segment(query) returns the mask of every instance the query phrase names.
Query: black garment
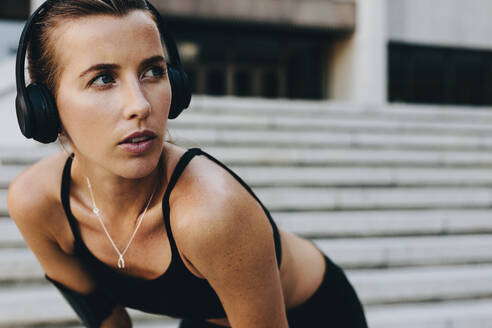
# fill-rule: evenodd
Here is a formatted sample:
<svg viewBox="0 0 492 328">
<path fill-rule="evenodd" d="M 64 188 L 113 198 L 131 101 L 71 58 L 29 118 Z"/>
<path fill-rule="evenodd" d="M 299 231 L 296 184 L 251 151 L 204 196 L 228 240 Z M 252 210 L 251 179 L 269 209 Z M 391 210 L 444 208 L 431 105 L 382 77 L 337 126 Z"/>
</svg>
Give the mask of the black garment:
<svg viewBox="0 0 492 328">
<path fill-rule="evenodd" d="M 226 317 L 224 310 L 217 295 L 210 285 L 207 280 L 198 278 L 186 268 L 178 252 L 170 224 L 170 217 L 169 196 L 182 172 L 193 157 L 197 155 L 204 155 L 228 171 L 236 180 L 242 184 L 261 205 L 272 226 L 278 266 L 281 262 L 281 252 L 279 232 L 268 211 L 248 186 L 233 172 L 223 164 L 197 147 L 186 151 L 177 164 L 172 174 L 165 192 L 162 205 L 164 221 L 172 252 L 172 258 L 169 268 L 158 278 L 151 280 L 139 278 L 121 273 L 106 265 L 95 257 L 88 249 L 81 238 L 77 221 L 70 210 L 69 196 L 72 159 L 68 159 L 64 169 L 62 181 L 61 197 L 64 208 L 75 239 L 75 255 L 80 258 L 94 278 L 97 288 L 103 289 L 105 294 L 110 295 L 118 304 L 150 313 L 166 315 L 181 318 L 188 318 L 201 319 Z"/>
<path fill-rule="evenodd" d="M 69 288 L 45 275 L 46 279 L 52 283 L 59 291 L 75 311 L 85 326 L 89 328 L 99 328 L 103 321 L 109 317 L 116 306 L 115 301 L 109 296 L 104 294 L 103 290 L 96 288 L 93 292 L 86 294 L 79 293 Z"/>
<path fill-rule="evenodd" d="M 363 308 L 354 290 L 342 270 L 325 255 L 326 270 L 321 284 L 313 295 L 305 302 L 300 306 L 287 310 L 287 317 L 290 328 L 367 328 L 367 325 Z M 223 328 L 223 326 L 216 325 L 205 321 L 193 319 L 185 319 L 180 322 L 179 328 Z"/>
</svg>

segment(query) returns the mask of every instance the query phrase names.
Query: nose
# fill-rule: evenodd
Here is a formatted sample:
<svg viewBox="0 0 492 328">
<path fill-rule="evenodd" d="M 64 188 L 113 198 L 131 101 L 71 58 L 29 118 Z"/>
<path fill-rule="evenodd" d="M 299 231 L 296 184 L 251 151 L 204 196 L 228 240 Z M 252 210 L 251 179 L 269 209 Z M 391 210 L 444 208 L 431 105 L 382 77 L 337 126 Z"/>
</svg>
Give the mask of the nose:
<svg viewBox="0 0 492 328">
<path fill-rule="evenodd" d="M 138 80 L 133 80 L 128 82 L 127 87 L 123 89 L 124 95 L 125 105 L 124 115 L 126 119 L 145 119 L 150 115 L 151 111 L 151 106 L 144 93 Z"/>
</svg>

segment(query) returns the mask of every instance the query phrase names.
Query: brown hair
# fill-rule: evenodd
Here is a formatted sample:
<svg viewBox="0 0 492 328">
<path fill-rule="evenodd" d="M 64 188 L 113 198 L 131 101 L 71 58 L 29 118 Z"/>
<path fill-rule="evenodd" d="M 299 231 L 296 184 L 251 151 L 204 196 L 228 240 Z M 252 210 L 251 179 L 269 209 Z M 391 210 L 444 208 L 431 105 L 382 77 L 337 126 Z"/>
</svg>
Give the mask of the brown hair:
<svg viewBox="0 0 492 328">
<path fill-rule="evenodd" d="M 57 64 L 55 50 L 55 41 L 53 37 L 53 32 L 62 21 L 69 19 L 73 19 L 95 15 L 101 15 L 124 16 L 133 10 L 146 10 L 157 23 L 157 18 L 152 14 L 145 0 L 48 0 L 45 9 L 41 11 L 32 26 L 28 46 L 27 56 L 28 60 L 28 70 L 32 82 L 43 84 L 56 98 L 57 85 L 59 74 L 59 65 Z"/>
</svg>

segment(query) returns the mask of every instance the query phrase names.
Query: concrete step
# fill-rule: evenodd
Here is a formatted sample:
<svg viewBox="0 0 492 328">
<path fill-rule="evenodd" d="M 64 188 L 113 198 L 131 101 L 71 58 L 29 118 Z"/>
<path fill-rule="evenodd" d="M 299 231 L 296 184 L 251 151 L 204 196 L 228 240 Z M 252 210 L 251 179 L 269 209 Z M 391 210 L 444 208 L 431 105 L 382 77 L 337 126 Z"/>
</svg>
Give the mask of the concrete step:
<svg viewBox="0 0 492 328">
<path fill-rule="evenodd" d="M 492 298 L 492 264 L 474 265 L 407 268 L 395 268 L 384 270 L 379 269 L 353 270 L 347 271 L 347 275 L 364 304 L 382 304 L 435 301 L 465 299 Z"/>
<path fill-rule="evenodd" d="M 370 210 L 393 209 L 423 209 L 446 208 L 487 208 L 492 206 L 492 189 L 480 187 L 444 188 L 365 188 L 361 189 L 345 188 L 275 187 L 261 187 L 253 189 L 259 198 L 270 211 L 317 211 L 340 210 Z M 6 204 L 6 190 L 0 190 L 0 216 L 8 216 Z"/>
<path fill-rule="evenodd" d="M 443 236 L 421 237 L 409 237 L 367 238 L 315 239 L 314 241 L 333 261 L 346 269 L 355 268 L 383 268 L 399 266 L 427 266 L 440 265 L 463 264 L 492 263 L 492 235 Z"/>
<path fill-rule="evenodd" d="M 281 99 L 270 100 L 255 98 L 214 97 L 194 95 L 188 112 L 209 114 L 215 116 L 231 113 L 237 113 L 245 115 L 258 116 L 266 115 L 275 116 L 301 116 L 315 117 L 326 116 L 340 118 L 363 120 L 368 119 L 377 119 L 389 121 L 442 122 L 492 122 L 492 114 L 488 108 L 483 108 L 459 106 L 401 104 L 392 104 L 377 107 L 334 101 L 287 100 Z"/>
<path fill-rule="evenodd" d="M 308 186 L 331 187 L 357 187 L 361 188 L 375 186 L 397 187 L 405 186 L 492 186 L 492 169 L 464 168 L 423 168 L 401 167 L 384 167 L 379 168 L 373 167 L 296 167 L 272 166 L 268 167 L 254 166 L 231 166 L 230 168 L 246 181 L 252 187 L 279 187 Z"/>
<path fill-rule="evenodd" d="M 335 262 L 348 269 L 347 273 L 367 307 L 370 327 L 492 327 L 492 255 L 491 184 L 492 156 L 489 151 L 492 144 L 491 111 L 434 108 L 426 106 L 390 106 L 380 109 L 331 103 L 276 101 L 252 101 L 201 99 L 195 97 L 192 108 L 177 121 L 170 122 L 171 133 L 178 136 L 179 143 L 201 147 L 230 166 L 250 183 L 281 227 L 308 237 L 319 237 L 315 241 Z M 5 217 L 0 219 L 0 327 L 50 326 L 62 327 L 76 324 L 75 315 L 58 293 L 42 279 L 42 272 L 34 257 L 25 246 L 14 224 Z M 0 215 L 7 216 L 5 205 L 5 188 L 23 166 L 60 149 L 54 145 L 11 150 L 0 148 Z M 176 321 L 162 320 L 132 312 L 136 327 L 177 327 Z M 14 106 L 10 95 L 0 102 Z"/>
<path fill-rule="evenodd" d="M 8 94 L 15 93 L 16 88 L 15 83 L 15 56 L 0 59 L 0 76 L 2 77 L 0 80 L 0 98 Z M 14 105 L 12 105 L 13 110 Z"/>
<path fill-rule="evenodd" d="M 351 211 L 299 212 L 271 212 L 275 221 L 280 228 L 308 238 L 332 238 L 398 236 L 410 236 L 476 234 L 492 233 L 492 209 L 463 209 L 455 210 L 442 210 L 415 210 Z M 0 219 L 0 248 L 26 248 L 25 244 L 20 233 L 12 220 L 6 217 Z"/>
<path fill-rule="evenodd" d="M 413 131 L 417 130 L 420 135 L 429 127 L 428 133 L 432 131 L 442 139 L 442 133 L 448 134 L 447 143 L 455 139 L 455 144 L 459 144 L 459 138 L 455 138 L 458 134 L 471 135 L 477 130 L 479 135 L 490 135 L 489 126 L 491 114 L 487 111 L 474 109 L 466 110 L 462 108 L 447 110 L 445 108 L 428 106 L 389 106 L 377 109 L 354 105 L 329 102 L 311 102 L 267 101 L 214 99 L 203 96 L 201 100 L 195 97 L 190 110 L 185 111 L 180 120 L 169 122 L 172 128 L 191 126 L 201 129 L 205 126 L 217 127 L 227 129 L 227 122 L 231 122 L 230 128 L 236 129 L 245 121 L 249 126 L 248 130 L 256 130 L 260 128 L 272 130 L 272 126 L 293 126 L 293 130 L 301 128 L 302 132 L 312 131 L 312 123 L 322 131 L 331 132 L 349 130 L 355 135 L 359 135 L 364 130 L 377 133 L 376 140 L 384 136 L 380 133 L 385 131 L 400 135 L 405 134 L 405 130 Z M 14 111 L 15 85 L 10 81 L 5 82 L 6 87 L 0 86 L 0 90 L 8 91 L 8 95 L 0 96 L 1 107 L 8 109 L 10 120 L 14 123 Z M 409 137 L 419 143 L 425 143 L 419 136 Z M 353 137 L 352 141 L 365 143 L 364 138 Z M 12 66 L 9 62 L 3 65 L 10 70 Z M 301 122 L 307 122 L 307 127 L 311 126 L 311 129 L 302 126 Z M 246 120 L 239 120 L 237 116 L 246 118 Z M 322 124 L 327 118 L 329 123 Z M 469 140 L 463 143 L 468 144 Z"/>
<path fill-rule="evenodd" d="M 379 270 L 366 270 L 348 271 L 347 276 L 354 286 L 364 304 L 371 305 L 425 301 L 467 299 L 492 296 L 492 265 L 478 265 L 471 267 L 460 266 L 452 267 L 422 268 Z M 26 286 L 14 288 L 2 288 L 0 295 L 0 327 L 14 327 L 14 323 L 18 325 L 43 324 L 51 324 L 73 322 L 75 317 L 68 305 L 53 287 L 47 286 Z M 132 314 L 134 318 L 145 319 L 147 315 L 140 313 Z"/>
<path fill-rule="evenodd" d="M 470 151 L 488 150 L 492 149 L 492 138 L 484 136 L 426 135 L 419 134 L 413 135 L 403 135 L 398 131 L 394 134 L 385 134 L 377 133 L 373 134 L 363 133 L 332 132 L 300 131 L 256 131 L 252 133 L 248 130 L 244 131 L 227 129 L 223 130 L 208 128 L 210 129 L 196 128 L 189 129 L 183 128 L 178 128 L 171 131 L 171 135 L 175 138 L 177 143 L 185 147 L 201 146 L 206 147 L 222 146 L 271 148 L 278 147 L 284 148 L 299 147 L 312 147 L 330 150 L 351 148 L 361 150 L 375 149 L 382 150 L 403 150 Z M 39 148 L 57 148 L 53 145 L 46 147 L 34 147 Z"/>
<path fill-rule="evenodd" d="M 25 247 L 25 243 L 23 240 L 22 236 L 14 222 L 10 218 L 6 217 L 0 217 L 0 248 L 14 248 Z"/>
<path fill-rule="evenodd" d="M 410 149 L 465 150 L 492 149 L 492 137 L 468 135 L 464 136 L 430 134 L 403 134 L 399 132 L 385 134 L 377 132 L 367 133 L 337 131 L 304 131 L 262 130 L 252 133 L 248 130 L 201 128 L 181 128 L 175 127 L 170 132 L 171 136 L 175 138 L 178 144 L 185 146 L 193 146 L 199 144 L 206 146 L 224 145 L 235 146 L 256 146 L 260 147 L 269 146 L 287 147 L 296 146 L 314 147 L 319 146 L 338 148 L 383 148 Z"/>
<path fill-rule="evenodd" d="M 367 318 L 369 327 L 374 328 L 395 328 L 393 327 L 405 328 L 492 328 L 492 299 L 488 298 L 483 300 L 468 300 L 450 301 L 416 304 L 406 304 L 375 306 L 369 306 L 365 308 Z"/>
<path fill-rule="evenodd" d="M 252 187 L 355 187 L 359 188 L 370 187 L 428 187 L 433 186 L 468 187 L 473 186 L 492 187 L 492 169 L 484 168 L 423 168 L 401 167 L 311 167 L 277 166 L 229 166 L 234 171 Z M 26 166 L 10 165 L 0 168 L 0 189 L 7 189 L 10 183 Z"/>
<path fill-rule="evenodd" d="M 492 263 L 492 235 L 471 235 L 469 236 L 455 236 L 371 238 L 318 239 L 314 240 L 315 244 L 336 263 L 346 269 L 377 268 L 420 266 L 468 264 L 473 265 L 484 263 Z M 31 251 L 25 248 L 17 249 L 0 249 L 0 284 L 6 285 L 14 283 L 18 284 L 22 282 L 44 282 L 43 271 Z"/>
<path fill-rule="evenodd" d="M 196 113 L 190 110 L 183 113 L 179 120 L 169 122 L 170 129 L 184 127 L 195 127 L 199 128 L 212 127 L 219 129 L 239 129 L 253 131 L 269 129 L 269 130 L 310 131 L 338 131 L 392 133 L 400 132 L 404 134 L 419 134 L 417 133 L 464 135 L 477 135 L 490 136 L 492 132 L 490 130 L 490 123 L 478 122 L 473 123 L 463 122 L 434 122 L 384 121 L 376 118 L 358 119 L 334 118 L 329 116 L 315 117 L 308 117 L 304 116 L 294 117 L 279 115 L 274 116 L 260 115 L 256 116 L 246 115 L 239 113 L 226 113 L 216 116 L 205 113 Z"/>
<path fill-rule="evenodd" d="M 24 170 L 25 166 L 19 166 L 21 165 L 13 166 L 15 165 L 11 165 L 7 166 L 0 166 L 0 188 L 6 189 L 12 180 L 23 170 Z"/>
<path fill-rule="evenodd" d="M 492 154 L 484 152 L 428 151 L 377 150 L 341 149 L 319 148 L 315 149 L 291 147 L 287 149 L 282 149 L 270 147 L 261 148 L 257 147 L 203 147 L 202 149 L 225 163 L 229 165 L 262 165 L 267 166 L 271 165 L 320 166 L 374 166 L 385 167 L 389 166 L 436 167 L 456 166 L 463 167 L 492 167 Z"/>
<path fill-rule="evenodd" d="M 286 188 L 282 187 L 274 188 L 254 188 L 255 193 L 268 209 L 275 211 L 317 211 L 340 210 L 371 210 L 394 209 L 423 209 L 446 208 L 487 208 L 492 206 L 492 189 L 488 188 L 382 188 L 345 189 L 341 188 Z"/>
<path fill-rule="evenodd" d="M 7 205 L 7 190 L 0 190 L 0 216 L 8 216 Z"/>
<path fill-rule="evenodd" d="M 12 166 L 21 166 L 30 165 L 44 158 L 56 153 L 60 151 L 60 147 L 54 144 L 46 145 L 42 145 L 38 143 L 36 146 L 28 147 L 29 146 L 19 147 L 12 147 L 8 145 L 2 144 L 0 150 L 0 167 L 2 168 Z"/>
<path fill-rule="evenodd" d="M 273 165 L 286 166 L 312 166 L 383 167 L 403 166 L 408 167 L 475 167 L 492 167 L 492 153 L 475 151 L 441 151 L 389 150 L 379 149 L 375 150 L 353 149 L 315 148 L 291 147 L 284 149 L 276 147 L 220 147 L 202 147 L 203 150 L 229 165 L 254 166 L 269 166 Z M 0 152 L 0 165 L 6 166 L 11 165 L 22 165 L 31 164 L 60 150 L 59 147 L 49 146 L 47 147 L 36 147 L 22 152 L 18 149 L 3 147 Z"/>
<path fill-rule="evenodd" d="M 0 249 L 0 285 L 4 286 L 13 285 L 20 285 L 27 282 L 45 283 L 44 272 L 34 255 L 29 249 L 25 248 L 19 249 Z"/>
<path fill-rule="evenodd" d="M 399 210 L 367 211 L 336 211 L 314 212 L 270 212 L 278 226 L 284 229 L 306 237 L 317 238 L 363 237 L 388 236 L 472 234 L 492 233 L 492 209 L 441 209 L 439 210 Z"/>
</svg>

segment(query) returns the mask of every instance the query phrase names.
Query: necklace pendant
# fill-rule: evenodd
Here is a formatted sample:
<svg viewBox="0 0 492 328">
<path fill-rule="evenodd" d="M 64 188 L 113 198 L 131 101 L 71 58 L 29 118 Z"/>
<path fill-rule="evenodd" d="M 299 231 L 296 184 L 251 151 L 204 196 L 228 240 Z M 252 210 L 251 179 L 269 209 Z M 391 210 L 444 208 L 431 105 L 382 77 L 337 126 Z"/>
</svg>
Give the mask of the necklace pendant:
<svg viewBox="0 0 492 328">
<path fill-rule="evenodd" d="M 156 186 L 155 185 L 151 195 L 144 210 L 138 217 L 138 222 L 136 227 L 125 248 L 122 253 L 121 253 L 111 237 L 101 217 L 99 208 L 96 205 L 92 188 L 90 181 L 88 177 L 85 178 L 87 182 L 93 206 L 92 211 L 98 219 L 106 235 L 116 252 L 119 256 L 117 266 L 120 270 L 125 268 L 125 261 L 122 256 L 125 254 L 132 242 L 139 228 L 151 203 L 156 190 Z"/>
<path fill-rule="evenodd" d="M 120 255 L 118 261 L 118 268 L 121 269 L 125 268 L 125 262 L 122 255 Z"/>
</svg>

